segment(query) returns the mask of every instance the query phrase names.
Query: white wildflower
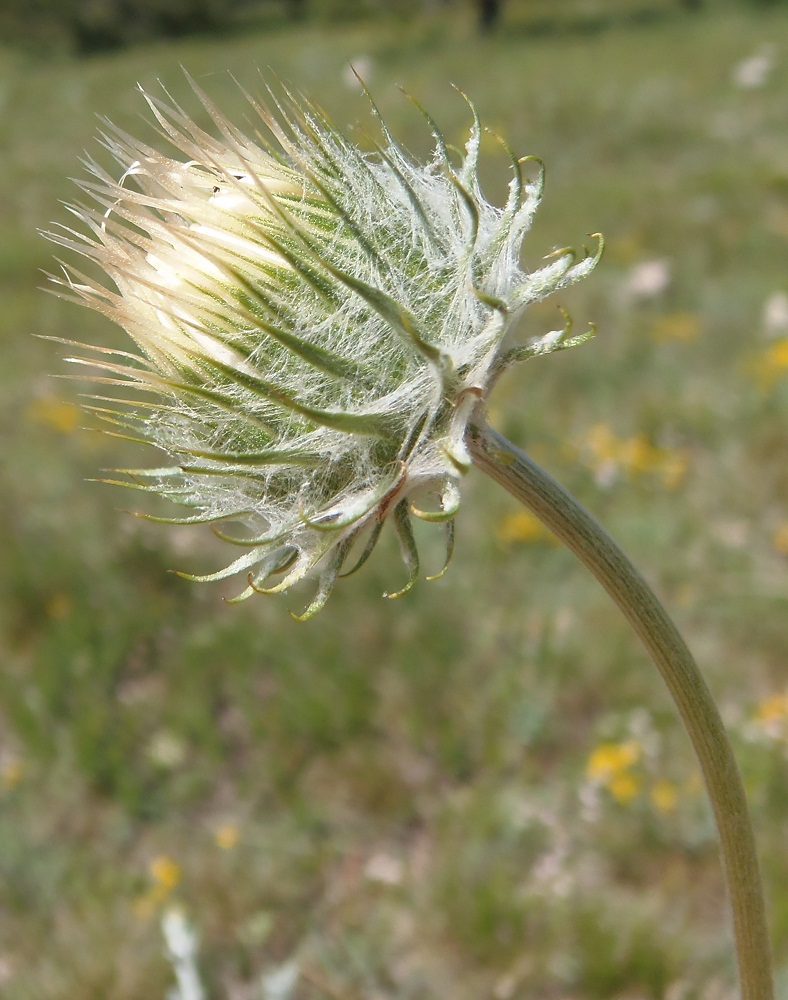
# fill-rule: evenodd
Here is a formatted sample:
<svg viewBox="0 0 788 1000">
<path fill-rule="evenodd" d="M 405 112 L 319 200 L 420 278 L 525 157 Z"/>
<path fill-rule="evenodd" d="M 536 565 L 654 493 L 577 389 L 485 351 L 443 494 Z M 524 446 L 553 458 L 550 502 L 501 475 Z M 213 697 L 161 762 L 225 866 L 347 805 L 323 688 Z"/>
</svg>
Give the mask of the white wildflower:
<svg viewBox="0 0 788 1000">
<path fill-rule="evenodd" d="M 763 327 L 767 336 L 771 338 L 779 338 L 788 336 L 788 294 L 782 291 L 778 291 L 769 296 L 763 306 L 762 319 Z"/>
<path fill-rule="evenodd" d="M 743 89 L 756 89 L 764 86 L 775 67 L 776 51 L 774 45 L 766 45 L 758 52 L 738 63 L 733 70 L 733 81 L 735 85 Z"/>
<path fill-rule="evenodd" d="M 56 280 L 66 293 L 125 327 L 141 353 L 96 348 L 68 360 L 99 371 L 90 377 L 115 389 L 92 409 L 133 438 L 151 442 L 170 457 L 164 466 L 125 471 L 130 488 L 161 494 L 192 509 L 176 523 L 235 522 L 246 529 L 240 536 L 216 532 L 245 551 L 224 570 L 192 579 L 215 580 L 243 571 L 249 584 L 237 600 L 258 592 L 284 591 L 306 576 L 317 577 L 318 593 L 301 618 L 322 608 L 339 573 L 366 561 L 386 520 L 393 520 L 409 574 L 406 592 L 420 572 L 410 517 L 445 523 L 450 556 L 460 479 L 471 463 L 463 439 L 471 413 L 507 363 L 579 343 L 565 329 L 519 349 L 503 351 L 502 339 L 523 308 L 589 273 L 599 256 L 558 249 L 541 269 L 526 273 L 520 263 L 520 246 L 542 195 L 543 171 L 527 182 L 514 155 L 507 203 L 501 209 L 486 202 L 476 179 L 481 127 L 475 112 L 465 152 L 455 164 L 430 118 L 437 149 L 428 164 L 415 163 L 396 143 L 378 115 L 383 140 L 376 152 L 364 153 L 344 137 L 317 107 L 286 94 L 265 106 L 249 96 L 261 133 L 253 141 L 225 119 L 205 95 L 197 91 L 220 139 L 199 128 L 177 104 L 143 95 L 174 153 L 166 156 L 109 124 L 102 140 L 122 169 L 117 181 L 92 159 L 83 189 L 99 207 L 71 207 L 87 232 L 63 227 L 49 237 L 101 266 L 111 282 L 106 286 L 71 266 Z"/>
<path fill-rule="evenodd" d="M 197 959 L 198 941 L 195 933 L 180 910 L 168 908 L 162 919 L 162 930 L 165 938 L 167 954 L 176 976 L 177 987 L 169 992 L 169 1000 L 205 1000 L 205 996 L 197 968 Z"/>
<path fill-rule="evenodd" d="M 629 296 L 636 299 L 649 299 L 658 298 L 666 292 L 671 282 L 671 267 L 669 262 L 663 259 L 654 259 L 656 260 L 645 261 L 632 268 L 627 281 L 626 290 Z"/>
<path fill-rule="evenodd" d="M 292 959 L 264 973 L 261 980 L 263 995 L 263 1000 L 289 1000 L 293 993 L 298 982 L 300 971 L 298 963 Z"/>
<path fill-rule="evenodd" d="M 386 885 L 395 886 L 402 883 L 404 876 L 404 865 L 401 859 L 389 853 L 380 851 L 373 854 L 368 860 L 364 867 L 364 875 L 368 880 Z"/>
</svg>

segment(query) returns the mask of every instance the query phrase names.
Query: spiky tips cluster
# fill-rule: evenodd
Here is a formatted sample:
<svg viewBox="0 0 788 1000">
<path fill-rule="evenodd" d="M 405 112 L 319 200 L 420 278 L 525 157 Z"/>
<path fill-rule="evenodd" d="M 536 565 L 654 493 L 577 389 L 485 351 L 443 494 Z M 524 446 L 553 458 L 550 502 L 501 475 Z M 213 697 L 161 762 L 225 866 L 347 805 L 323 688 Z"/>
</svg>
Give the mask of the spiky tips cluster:
<svg viewBox="0 0 788 1000">
<path fill-rule="evenodd" d="M 370 556 L 386 519 L 395 526 L 410 579 L 398 594 L 408 591 L 420 571 L 411 518 L 444 523 L 450 557 L 461 475 L 470 465 L 463 438 L 471 414 L 505 364 L 585 340 L 558 330 L 523 348 L 503 350 L 503 335 L 523 308 L 589 273 L 599 256 L 560 249 L 541 269 L 528 273 L 520 265 L 521 244 L 542 194 L 543 170 L 536 160 L 536 180 L 526 181 L 514 155 L 507 204 L 495 208 L 481 194 L 477 174 L 481 127 L 475 109 L 465 152 L 452 158 L 437 127 L 422 109 L 436 142 L 430 162 L 417 163 L 399 147 L 373 106 L 382 138 L 373 152 L 363 152 L 342 135 L 319 108 L 284 91 L 266 104 L 246 95 L 265 135 L 243 135 L 194 87 L 216 130 L 208 135 L 174 102 L 143 94 L 173 155 L 150 148 L 108 123 L 102 141 L 122 169 L 119 181 L 91 159 L 82 187 L 95 204 L 71 206 L 83 228 L 58 228 L 49 238 L 96 263 L 110 279 L 106 285 L 68 264 L 57 281 L 61 292 L 99 311 L 126 329 L 139 352 L 94 347 L 69 361 L 93 368 L 88 377 L 115 390 L 95 397 L 91 408 L 130 437 L 153 443 L 169 457 L 166 465 L 144 470 L 124 469 L 126 486 L 163 495 L 191 510 L 173 523 L 233 522 L 244 527 L 241 536 L 216 532 L 243 550 L 224 570 L 194 579 L 213 580 L 244 572 L 249 583 L 239 597 L 285 590 L 307 575 L 317 577 L 317 594 L 301 617 L 312 616 L 326 601 L 338 575 L 354 570 Z"/>
</svg>

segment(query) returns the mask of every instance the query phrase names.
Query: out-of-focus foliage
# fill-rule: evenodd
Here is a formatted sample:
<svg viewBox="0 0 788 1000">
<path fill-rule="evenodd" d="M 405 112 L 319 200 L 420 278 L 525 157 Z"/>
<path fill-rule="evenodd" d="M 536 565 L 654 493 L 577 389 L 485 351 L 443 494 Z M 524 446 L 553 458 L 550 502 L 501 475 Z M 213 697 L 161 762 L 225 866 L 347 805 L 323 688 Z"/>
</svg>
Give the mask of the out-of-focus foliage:
<svg viewBox="0 0 788 1000">
<path fill-rule="evenodd" d="M 155 39 L 175 38 L 190 35 L 234 33 L 246 29 L 250 24 L 268 26 L 310 18 L 319 22 L 356 19 L 382 13 L 408 16 L 425 7 L 424 0 L 396 0 L 392 4 L 379 0 L 5 0 L 0 6 L 0 38 L 4 43 L 47 52 L 70 52 L 82 54 L 114 49 Z"/>
<path fill-rule="evenodd" d="M 0 9 L 0 34 L 6 42 L 21 43 L 31 47 L 62 49 L 86 52 L 113 48 L 151 38 L 176 36 L 220 28 L 233 18 L 238 8 L 238 0 L 97 0 L 6 0 Z"/>
<path fill-rule="evenodd" d="M 479 29 L 484 32 L 500 27 L 509 8 L 517 8 L 532 19 L 534 31 L 563 30 L 572 26 L 584 32 L 621 19 L 646 19 L 680 8 L 698 11 L 704 8 L 708 0 L 602 0 L 591 5 L 579 0 L 4 0 L 0 7 L 0 39 L 3 43 L 46 52 L 88 53 L 110 50 L 151 40 L 204 34 L 235 33 L 253 27 L 275 26 L 283 23 L 309 20 L 319 23 L 333 23 L 382 16 L 406 19 L 433 14 L 437 10 L 459 12 L 473 7 Z M 738 0 L 764 9 L 784 4 L 787 0 Z"/>
<path fill-rule="evenodd" d="M 84 53 L 115 48 L 155 38 L 172 38 L 186 35 L 237 29 L 251 6 L 250 0 L 5 0 L 0 7 L 0 37 L 7 43 L 18 43 L 30 48 L 62 50 Z M 295 13 L 303 4 L 297 0 L 290 0 L 289 5 Z"/>
</svg>

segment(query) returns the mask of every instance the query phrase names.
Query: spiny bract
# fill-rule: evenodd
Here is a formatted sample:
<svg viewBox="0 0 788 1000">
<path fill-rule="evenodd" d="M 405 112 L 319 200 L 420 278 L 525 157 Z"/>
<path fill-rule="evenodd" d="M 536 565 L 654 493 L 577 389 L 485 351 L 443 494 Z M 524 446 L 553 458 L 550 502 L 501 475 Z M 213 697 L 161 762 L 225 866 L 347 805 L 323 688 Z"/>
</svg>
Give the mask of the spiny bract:
<svg viewBox="0 0 788 1000">
<path fill-rule="evenodd" d="M 158 493 L 192 510 L 172 523 L 237 522 L 246 532 L 240 537 L 215 532 L 244 551 L 220 572 L 190 578 L 207 581 L 245 572 L 249 585 L 238 597 L 283 591 L 309 574 L 317 578 L 317 593 L 302 619 L 322 608 L 339 574 L 359 567 L 369 556 L 389 514 L 398 533 L 410 589 L 420 570 L 410 517 L 445 523 L 450 557 L 461 475 L 471 465 L 463 437 L 472 412 L 507 363 L 569 346 L 584 339 L 557 330 L 523 348 L 503 351 L 503 335 L 524 307 L 586 275 L 600 256 L 560 249 L 540 269 L 527 274 L 520 265 L 521 244 L 543 192 L 543 170 L 526 182 L 514 154 L 507 203 L 499 209 L 485 201 L 476 178 L 482 125 L 475 112 L 466 147 L 453 161 L 439 130 L 421 108 L 436 141 L 431 162 L 418 164 L 395 141 L 373 105 L 382 138 L 374 152 L 363 152 L 343 136 L 319 108 L 284 91 L 265 105 L 246 95 L 266 135 L 247 138 L 195 87 L 217 133 L 207 134 L 174 101 L 142 93 L 175 157 L 162 154 L 108 123 L 102 141 L 123 170 L 117 181 L 92 159 L 85 161 L 91 177 L 80 185 L 98 207 L 69 206 L 88 232 L 60 227 L 48 237 L 99 265 L 112 283 L 105 286 L 69 264 L 55 281 L 66 295 L 94 308 L 125 328 L 141 354 L 84 345 L 93 355 L 67 359 L 93 368 L 90 379 L 120 389 L 118 396 L 94 396 L 92 410 L 133 438 L 153 443 L 170 457 L 165 467 L 121 470 L 130 488 Z"/>
</svg>

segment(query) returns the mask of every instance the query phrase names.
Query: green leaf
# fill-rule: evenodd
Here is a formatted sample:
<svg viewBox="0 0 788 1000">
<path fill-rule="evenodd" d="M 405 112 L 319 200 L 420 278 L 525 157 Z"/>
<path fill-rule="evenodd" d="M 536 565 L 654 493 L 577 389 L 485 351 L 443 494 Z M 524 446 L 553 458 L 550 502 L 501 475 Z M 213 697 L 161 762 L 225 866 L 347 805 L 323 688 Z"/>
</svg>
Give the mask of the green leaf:
<svg viewBox="0 0 788 1000">
<path fill-rule="evenodd" d="M 391 599 L 398 599 L 410 591 L 417 580 L 420 566 L 418 552 L 409 513 L 407 500 L 402 500 L 396 506 L 394 512 L 394 524 L 398 536 L 402 558 L 409 573 L 409 578 L 405 586 L 395 593 L 385 593 L 384 597 Z"/>
</svg>

